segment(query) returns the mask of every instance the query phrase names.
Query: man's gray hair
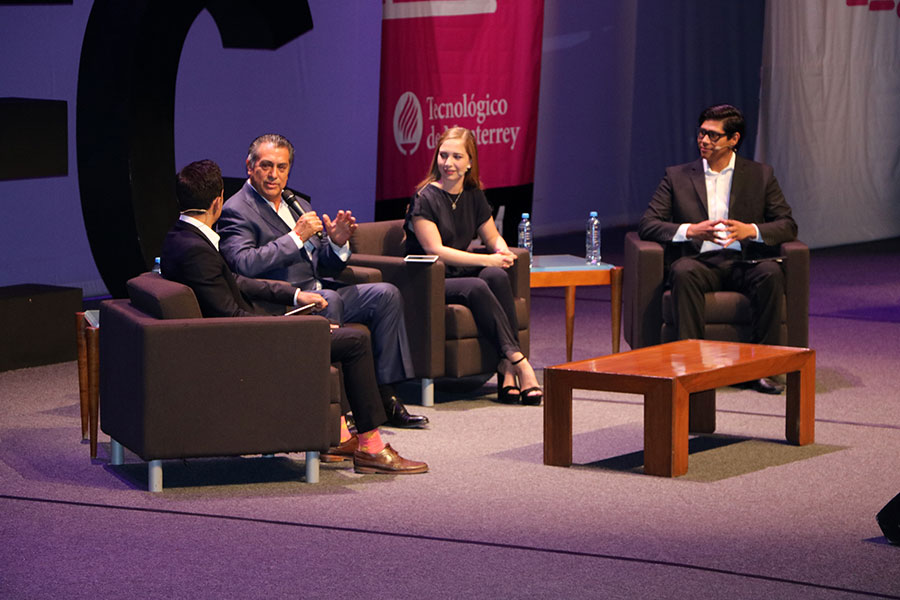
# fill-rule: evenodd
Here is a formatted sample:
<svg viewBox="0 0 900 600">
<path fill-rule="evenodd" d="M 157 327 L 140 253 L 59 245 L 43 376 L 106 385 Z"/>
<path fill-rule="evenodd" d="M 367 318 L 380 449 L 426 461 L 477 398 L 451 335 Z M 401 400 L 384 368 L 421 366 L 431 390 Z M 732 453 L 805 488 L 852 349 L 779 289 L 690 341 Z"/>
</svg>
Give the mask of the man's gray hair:
<svg viewBox="0 0 900 600">
<path fill-rule="evenodd" d="M 294 148 L 290 141 L 282 135 L 269 133 L 259 136 L 251 143 L 248 152 L 248 159 L 250 168 L 254 168 L 259 159 L 259 147 L 264 144 L 271 143 L 277 148 L 287 148 L 289 152 L 289 162 L 292 167 L 294 156 Z"/>
</svg>

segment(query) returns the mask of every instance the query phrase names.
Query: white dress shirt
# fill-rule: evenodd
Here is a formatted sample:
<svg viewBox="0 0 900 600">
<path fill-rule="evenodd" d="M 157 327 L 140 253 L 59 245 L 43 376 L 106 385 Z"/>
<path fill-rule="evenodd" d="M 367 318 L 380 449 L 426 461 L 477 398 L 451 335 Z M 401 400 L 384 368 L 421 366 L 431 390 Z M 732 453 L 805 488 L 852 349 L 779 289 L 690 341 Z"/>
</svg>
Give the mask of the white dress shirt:
<svg viewBox="0 0 900 600">
<path fill-rule="evenodd" d="M 706 159 L 702 159 L 704 171 L 708 205 L 708 217 L 712 221 L 729 219 L 730 194 L 733 180 L 735 160 L 735 154 L 732 152 L 728 165 L 719 172 L 711 170 Z M 685 223 L 680 225 L 673 239 L 674 242 L 688 241 L 686 233 L 691 223 Z M 704 241 L 701 246 L 701 253 L 705 252 L 723 250 L 721 245 L 711 241 Z M 741 246 L 740 242 L 735 241 L 726 248 L 728 250 L 741 251 Z M 759 230 L 756 224 L 751 224 L 756 231 L 756 236 L 752 240 L 758 242 L 762 241 Z M 720 224 L 717 229 L 725 230 L 725 224 Z M 725 238 L 724 230 L 719 236 Z"/>
<path fill-rule="evenodd" d="M 220 236 L 212 229 L 202 222 L 186 214 L 180 214 L 179 220 L 190 224 L 198 228 L 201 232 L 213 245 L 218 251 L 219 245 Z"/>
</svg>

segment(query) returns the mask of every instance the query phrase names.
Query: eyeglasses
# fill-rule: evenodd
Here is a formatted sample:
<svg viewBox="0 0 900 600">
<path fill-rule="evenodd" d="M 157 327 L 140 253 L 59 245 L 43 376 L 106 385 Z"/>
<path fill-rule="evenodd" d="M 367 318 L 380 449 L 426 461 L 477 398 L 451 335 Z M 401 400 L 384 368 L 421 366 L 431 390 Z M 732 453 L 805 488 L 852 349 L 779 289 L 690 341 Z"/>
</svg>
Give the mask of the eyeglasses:
<svg viewBox="0 0 900 600">
<path fill-rule="evenodd" d="M 697 139 L 700 140 L 705 136 L 707 136 L 711 142 L 715 143 L 720 139 L 728 135 L 725 133 L 709 130 L 701 128 L 697 128 Z"/>
</svg>

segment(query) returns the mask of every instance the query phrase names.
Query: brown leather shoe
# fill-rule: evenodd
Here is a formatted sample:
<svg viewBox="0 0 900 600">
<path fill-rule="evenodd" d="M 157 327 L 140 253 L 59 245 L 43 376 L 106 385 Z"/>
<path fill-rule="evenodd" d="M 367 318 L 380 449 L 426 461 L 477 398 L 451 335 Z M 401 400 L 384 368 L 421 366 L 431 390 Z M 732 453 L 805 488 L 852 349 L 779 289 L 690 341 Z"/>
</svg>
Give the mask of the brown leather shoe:
<svg viewBox="0 0 900 600">
<path fill-rule="evenodd" d="M 424 473 L 428 471 L 428 466 L 424 462 L 408 460 L 402 457 L 388 444 L 382 451 L 376 454 L 370 454 L 357 449 L 353 454 L 355 472 L 359 473 L 394 474 L 409 474 Z"/>
<path fill-rule="evenodd" d="M 330 447 L 328 451 L 320 453 L 320 461 L 327 463 L 339 462 L 352 459 L 356 450 L 358 449 L 358 436 L 354 433 L 348 440 L 336 446 Z"/>
</svg>

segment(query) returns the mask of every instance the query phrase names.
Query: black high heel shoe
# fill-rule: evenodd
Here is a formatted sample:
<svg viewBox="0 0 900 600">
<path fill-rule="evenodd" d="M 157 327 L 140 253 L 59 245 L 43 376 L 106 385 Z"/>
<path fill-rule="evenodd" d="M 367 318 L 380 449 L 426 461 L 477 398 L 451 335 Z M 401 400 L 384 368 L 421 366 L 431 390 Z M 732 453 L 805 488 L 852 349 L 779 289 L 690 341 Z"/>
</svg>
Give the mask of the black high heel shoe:
<svg viewBox="0 0 900 600">
<path fill-rule="evenodd" d="M 541 404 L 543 399 L 543 391 L 541 387 L 536 386 L 525 389 L 520 389 L 518 400 L 522 405 L 537 406 Z M 522 358 L 510 364 L 515 365 L 523 361 L 526 358 L 523 354 Z"/>
<path fill-rule="evenodd" d="M 506 404 L 519 404 L 521 393 L 519 388 L 516 386 L 503 386 L 498 392 L 498 402 Z"/>
<path fill-rule="evenodd" d="M 515 385 L 509 386 L 501 386 L 498 392 L 498 402 L 506 404 L 518 404 L 520 400 L 520 391 L 519 387 Z M 502 383 L 505 374 L 498 371 L 497 375 L 499 383 Z"/>
<path fill-rule="evenodd" d="M 541 387 L 532 387 L 520 391 L 520 400 L 523 405 L 537 406 L 541 404 L 543 399 L 543 391 Z"/>
</svg>

